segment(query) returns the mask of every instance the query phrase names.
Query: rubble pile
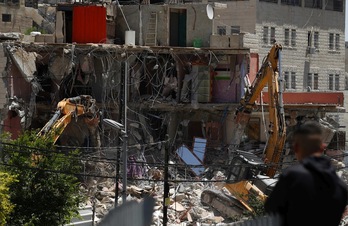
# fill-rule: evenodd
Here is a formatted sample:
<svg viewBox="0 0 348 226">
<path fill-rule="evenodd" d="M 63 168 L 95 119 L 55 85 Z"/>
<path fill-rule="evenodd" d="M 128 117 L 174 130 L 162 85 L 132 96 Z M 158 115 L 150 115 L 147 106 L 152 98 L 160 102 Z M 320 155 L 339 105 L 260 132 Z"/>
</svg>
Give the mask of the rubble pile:
<svg viewBox="0 0 348 226">
<path fill-rule="evenodd" d="M 210 183 L 194 182 L 182 182 L 178 183 L 170 183 L 170 188 L 169 192 L 170 202 L 168 206 L 168 225 L 192 225 L 195 223 L 199 223 L 202 225 L 215 225 L 225 221 L 225 219 L 217 212 L 206 206 L 201 203 L 201 194 L 203 190 L 210 188 L 214 188 L 218 189 L 222 186 L 218 183 L 214 184 Z M 90 181 L 88 188 L 84 188 L 84 192 L 90 197 L 86 204 L 95 207 L 95 220 L 101 219 L 114 207 L 115 197 L 115 179 L 107 179 L 99 183 L 97 180 Z M 153 215 L 153 225 L 162 225 L 163 219 L 163 182 L 143 181 L 132 182 L 130 179 L 127 189 L 127 201 L 135 200 L 140 201 L 145 197 L 150 196 L 156 199 L 156 203 Z M 122 183 L 119 183 L 119 193 L 118 204 L 122 204 L 122 199 L 121 195 L 122 187 Z M 164 174 L 158 170 L 148 171 L 154 174 L 150 177 L 158 177 L 158 174 Z M 220 179 L 224 175 L 219 171 L 213 179 Z"/>
</svg>

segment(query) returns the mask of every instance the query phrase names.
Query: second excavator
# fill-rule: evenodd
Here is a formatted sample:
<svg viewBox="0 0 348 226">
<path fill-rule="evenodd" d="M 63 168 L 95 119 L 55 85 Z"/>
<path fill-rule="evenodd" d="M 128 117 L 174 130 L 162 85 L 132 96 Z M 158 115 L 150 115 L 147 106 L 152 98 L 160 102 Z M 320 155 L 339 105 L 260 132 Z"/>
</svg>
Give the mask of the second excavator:
<svg viewBox="0 0 348 226">
<path fill-rule="evenodd" d="M 40 131 L 38 134 L 38 136 L 42 137 L 51 133 L 53 137 L 55 144 L 60 136 L 64 131 L 64 130 L 70 123 L 72 119 L 81 116 L 85 116 L 85 122 L 88 124 L 92 124 L 97 127 L 98 121 L 95 99 L 88 95 L 82 95 L 70 98 L 66 98 L 62 100 L 58 103 L 57 108 L 53 116 Z"/>
<path fill-rule="evenodd" d="M 227 175 L 228 175 L 225 187 L 232 196 L 229 196 L 219 191 L 213 190 L 207 190 L 203 191 L 201 198 L 202 203 L 208 204 L 226 216 L 231 217 L 241 214 L 246 211 L 254 211 L 248 202 L 251 193 L 261 200 L 265 200 L 270 178 L 273 178 L 279 166 L 285 143 L 286 131 L 285 116 L 283 102 L 283 83 L 281 73 L 281 66 L 280 62 L 282 45 L 275 43 L 272 47 L 264 61 L 253 82 L 247 89 L 245 95 L 240 101 L 240 105 L 237 109 L 234 120 L 235 124 L 232 130 L 232 139 L 228 149 L 229 155 Z M 263 156 L 260 157 L 250 152 L 238 150 L 243 135 L 252 113 L 255 107 L 256 100 L 260 97 L 262 90 L 268 85 L 269 98 L 268 103 L 269 119 L 268 140 L 265 147 Z"/>
</svg>

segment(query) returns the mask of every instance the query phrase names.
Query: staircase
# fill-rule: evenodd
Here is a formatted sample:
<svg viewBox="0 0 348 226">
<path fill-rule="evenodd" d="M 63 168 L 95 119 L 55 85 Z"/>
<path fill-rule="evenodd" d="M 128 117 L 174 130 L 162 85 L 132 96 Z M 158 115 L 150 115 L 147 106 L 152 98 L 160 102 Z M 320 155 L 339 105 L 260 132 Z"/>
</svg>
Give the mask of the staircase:
<svg viewBox="0 0 348 226">
<path fill-rule="evenodd" d="M 147 33 L 146 35 L 145 46 L 156 46 L 157 44 L 157 14 L 156 12 L 152 12 L 150 15 L 150 17 L 148 25 Z"/>
</svg>

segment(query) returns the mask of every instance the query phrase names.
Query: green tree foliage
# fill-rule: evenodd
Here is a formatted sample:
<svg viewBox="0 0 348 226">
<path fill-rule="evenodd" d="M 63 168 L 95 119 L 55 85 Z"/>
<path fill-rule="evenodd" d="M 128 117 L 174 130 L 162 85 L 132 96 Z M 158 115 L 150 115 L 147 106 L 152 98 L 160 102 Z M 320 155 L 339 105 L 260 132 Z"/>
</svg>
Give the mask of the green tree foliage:
<svg viewBox="0 0 348 226">
<path fill-rule="evenodd" d="M 5 157 L 5 161 L 10 172 L 17 176 L 18 181 L 10 186 L 10 192 L 11 202 L 15 205 L 13 211 L 8 220 L 8 225 L 44 226 L 51 225 L 49 226 L 61 225 L 69 222 L 71 218 L 77 214 L 78 205 L 82 201 L 83 197 L 79 191 L 78 179 L 74 174 L 79 173 L 81 168 L 77 157 L 78 151 L 63 153 L 54 146 L 53 139 L 45 137 L 45 139 L 39 137 L 33 132 L 26 132 L 15 140 L 1 139 L 7 143 L 3 145 L 3 150 Z"/>
<path fill-rule="evenodd" d="M 0 226 L 4 226 L 6 224 L 6 220 L 11 212 L 14 206 L 10 201 L 9 188 L 10 185 L 16 181 L 14 176 L 13 176 L 6 172 L 0 171 Z"/>
<path fill-rule="evenodd" d="M 36 31 L 41 32 L 41 34 L 46 34 L 47 33 L 44 29 L 40 29 L 40 28 L 33 26 L 35 27 L 32 27 L 28 29 L 23 33 L 26 35 L 30 35 L 31 32 Z"/>
<path fill-rule="evenodd" d="M 248 202 L 249 206 L 253 209 L 253 212 L 248 212 L 244 215 L 251 217 L 257 217 L 264 216 L 266 213 L 264 207 L 264 201 L 262 200 L 256 195 L 252 193 L 251 192 L 248 196 Z"/>
</svg>

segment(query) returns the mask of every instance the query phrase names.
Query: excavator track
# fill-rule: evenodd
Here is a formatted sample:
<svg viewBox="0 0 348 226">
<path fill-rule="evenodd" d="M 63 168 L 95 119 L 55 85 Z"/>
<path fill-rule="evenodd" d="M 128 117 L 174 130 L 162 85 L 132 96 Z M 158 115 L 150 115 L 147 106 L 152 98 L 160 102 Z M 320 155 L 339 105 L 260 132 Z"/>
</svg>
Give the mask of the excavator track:
<svg viewBox="0 0 348 226">
<path fill-rule="evenodd" d="M 245 211 L 247 210 L 241 203 L 239 200 L 231 196 L 228 196 L 221 192 L 216 190 L 207 189 L 202 192 L 201 197 L 201 203 L 202 203 L 209 206 L 213 208 L 219 212 L 225 217 L 232 217 L 240 215 Z"/>
</svg>

